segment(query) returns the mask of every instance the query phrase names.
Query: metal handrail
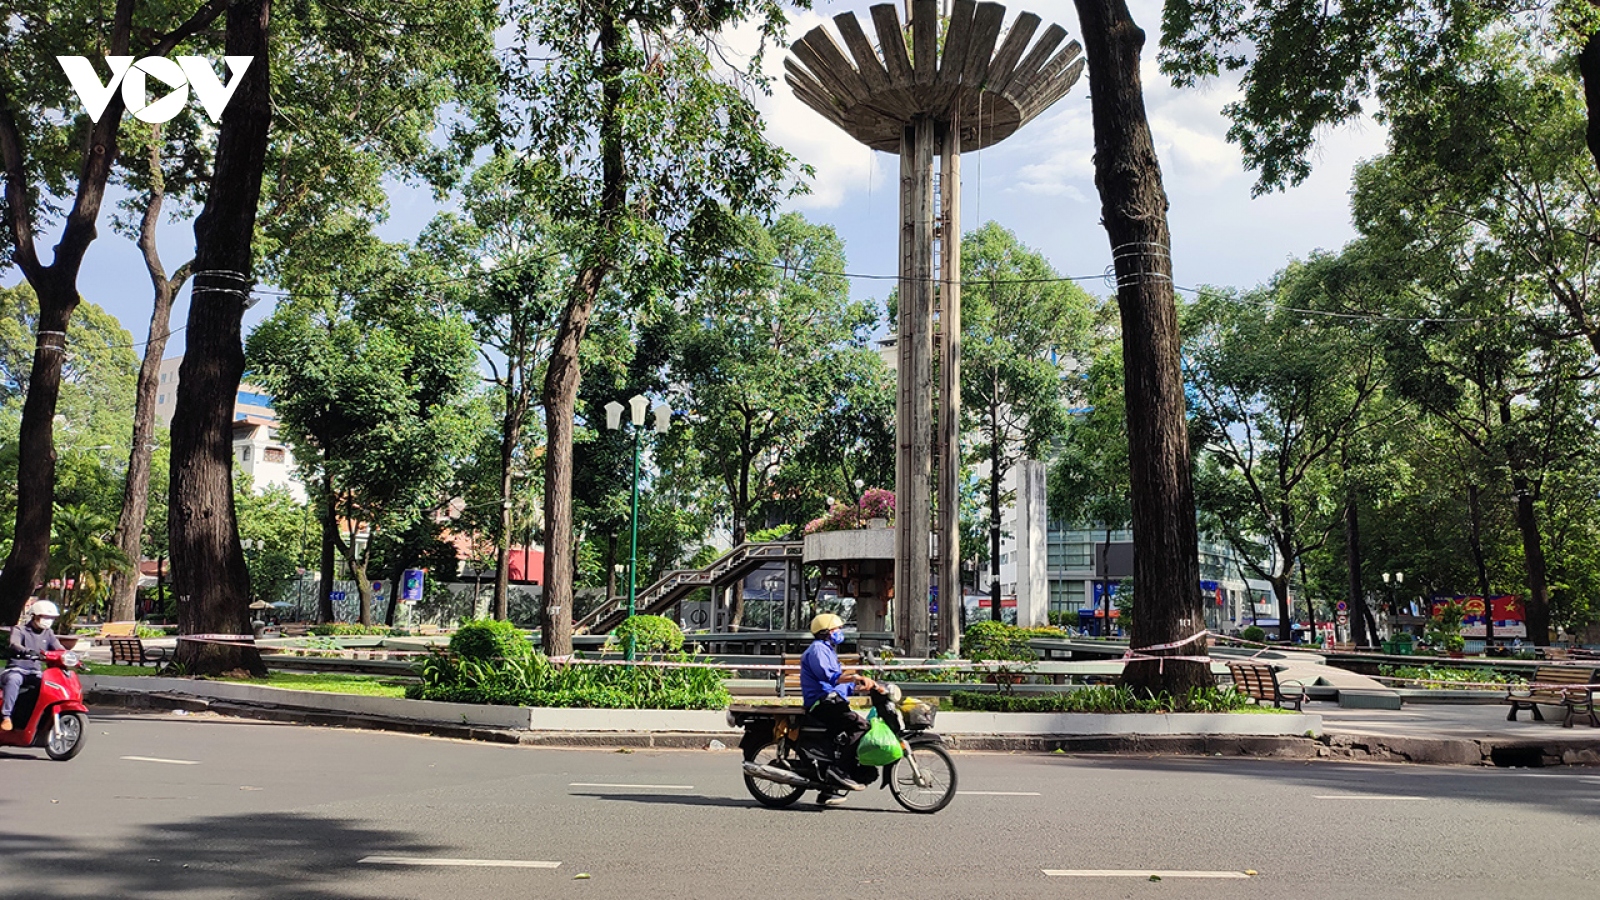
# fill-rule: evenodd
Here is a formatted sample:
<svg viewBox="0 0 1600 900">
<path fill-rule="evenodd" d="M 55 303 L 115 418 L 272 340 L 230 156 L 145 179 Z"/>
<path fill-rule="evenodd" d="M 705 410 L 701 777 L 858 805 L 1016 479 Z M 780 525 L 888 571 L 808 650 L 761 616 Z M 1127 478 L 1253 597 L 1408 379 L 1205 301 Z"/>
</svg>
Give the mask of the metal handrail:
<svg viewBox="0 0 1600 900">
<path fill-rule="evenodd" d="M 713 586 L 726 580 L 735 569 L 748 569 L 753 561 L 760 562 L 798 557 L 803 554 L 803 542 L 797 541 L 743 543 L 699 570 L 673 570 L 641 592 L 636 593 L 635 612 L 652 613 L 677 600 L 682 594 L 699 587 Z M 621 621 L 610 621 L 625 612 L 625 598 L 619 596 L 610 602 L 604 603 L 575 623 L 575 627 L 588 627 L 592 632 L 608 632 Z"/>
</svg>

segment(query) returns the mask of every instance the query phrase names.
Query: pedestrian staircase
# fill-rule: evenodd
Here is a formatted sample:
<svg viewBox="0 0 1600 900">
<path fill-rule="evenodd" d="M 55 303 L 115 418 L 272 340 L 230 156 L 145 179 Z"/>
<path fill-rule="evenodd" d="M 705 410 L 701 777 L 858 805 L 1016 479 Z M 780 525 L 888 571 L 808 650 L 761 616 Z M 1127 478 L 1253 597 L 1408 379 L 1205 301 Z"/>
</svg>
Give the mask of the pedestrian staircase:
<svg viewBox="0 0 1600 900">
<path fill-rule="evenodd" d="M 739 580 L 765 565 L 776 561 L 801 560 L 803 553 L 803 541 L 743 543 L 703 568 L 674 570 L 636 594 L 635 613 L 660 615 L 697 588 L 705 587 L 720 588 Z M 598 607 L 574 623 L 574 633 L 602 634 L 612 632 L 627 616 L 627 596 L 621 595 Z"/>
</svg>

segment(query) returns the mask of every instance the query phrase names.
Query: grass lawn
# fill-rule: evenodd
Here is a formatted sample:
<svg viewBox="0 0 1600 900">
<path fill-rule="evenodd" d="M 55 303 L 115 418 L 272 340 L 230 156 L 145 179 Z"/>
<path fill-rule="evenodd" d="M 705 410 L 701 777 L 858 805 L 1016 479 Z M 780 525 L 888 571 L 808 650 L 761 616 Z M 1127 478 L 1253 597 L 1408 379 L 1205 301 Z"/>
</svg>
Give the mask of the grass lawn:
<svg viewBox="0 0 1600 900">
<path fill-rule="evenodd" d="M 393 681 L 392 677 L 353 674 L 272 672 L 267 679 L 225 678 L 215 680 L 270 686 L 288 689 L 388 697 L 404 697 L 404 684 L 385 683 Z M 100 663 L 92 663 L 89 674 L 113 676 L 152 676 L 160 674 L 158 668 Z"/>
</svg>

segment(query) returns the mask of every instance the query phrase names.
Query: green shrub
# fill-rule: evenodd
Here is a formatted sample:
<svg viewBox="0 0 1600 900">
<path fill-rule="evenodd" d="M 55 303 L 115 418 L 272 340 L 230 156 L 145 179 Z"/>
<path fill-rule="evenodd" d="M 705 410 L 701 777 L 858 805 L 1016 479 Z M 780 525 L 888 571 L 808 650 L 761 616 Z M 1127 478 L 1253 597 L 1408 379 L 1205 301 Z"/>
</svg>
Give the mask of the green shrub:
<svg viewBox="0 0 1600 900">
<path fill-rule="evenodd" d="M 164 628 L 147 626 L 142 624 L 135 627 L 135 636 L 141 639 L 146 639 L 163 638 L 169 636 L 168 631 Z"/>
<path fill-rule="evenodd" d="M 635 615 L 623 621 L 614 631 L 607 644 L 624 647 L 629 636 L 633 636 L 635 652 L 647 653 L 676 653 L 682 649 L 685 637 L 678 625 L 670 619 L 655 615 Z"/>
<path fill-rule="evenodd" d="M 1488 668 L 1466 668 L 1423 666 L 1384 666 L 1379 667 L 1380 675 L 1409 681 L 1423 682 L 1423 687 L 1429 689 L 1452 689 L 1453 684 L 1461 684 L 1469 690 L 1472 683 L 1504 685 L 1522 685 L 1526 683 L 1521 676 L 1505 674 Z"/>
<path fill-rule="evenodd" d="M 387 636 L 390 632 L 390 627 L 383 625 L 362 625 L 358 623 L 327 623 L 312 626 L 309 630 L 311 634 L 321 636 Z"/>
<path fill-rule="evenodd" d="M 1162 692 L 1151 698 L 1137 697 L 1130 688 L 1118 686 L 1092 686 L 1067 692 L 1043 694 L 1017 694 L 956 691 L 951 696 L 954 708 L 961 710 L 1007 712 L 1146 713 L 1191 712 L 1227 712 L 1246 708 L 1251 705 L 1248 697 L 1233 691 L 1214 688 L 1195 688 L 1179 699 Z"/>
<path fill-rule="evenodd" d="M 449 651 L 467 659 L 484 660 L 519 658 L 529 655 L 532 649 L 531 643 L 515 625 L 508 621 L 482 619 L 463 622 L 449 641 Z"/>
<path fill-rule="evenodd" d="M 532 652 L 511 658 L 469 658 L 453 652 L 434 650 L 416 667 L 421 682 L 406 689 L 408 698 L 464 703 L 550 707 L 693 709 L 724 709 L 730 700 L 719 670 L 706 666 L 664 668 L 620 664 L 556 666 L 541 654 Z M 687 654 L 678 654 L 677 661 L 692 661 Z"/>
<path fill-rule="evenodd" d="M 1265 641 L 1266 634 L 1265 630 L 1254 624 L 1243 629 L 1240 636 L 1243 640 L 1256 643 L 1261 643 Z"/>
<path fill-rule="evenodd" d="M 989 620 L 973 623 L 967 627 L 962 638 L 962 656 L 969 660 L 1023 661 L 1032 662 L 1038 658 L 1027 642 L 1038 630 L 1021 628 Z M 1050 629 L 1051 636 L 1059 636 L 1059 632 Z"/>
</svg>

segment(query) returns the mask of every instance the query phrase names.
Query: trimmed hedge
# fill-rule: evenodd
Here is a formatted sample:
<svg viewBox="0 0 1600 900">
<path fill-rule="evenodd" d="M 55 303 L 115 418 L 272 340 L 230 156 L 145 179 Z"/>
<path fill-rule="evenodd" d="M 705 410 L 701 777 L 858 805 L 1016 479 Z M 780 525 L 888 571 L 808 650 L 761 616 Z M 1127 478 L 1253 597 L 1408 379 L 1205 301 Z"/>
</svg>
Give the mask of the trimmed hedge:
<svg viewBox="0 0 1600 900">
<path fill-rule="evenodd" d="M 962 635 L 962 657 L 975 661 L 1013 661 L 1032 662 L 1037 660 L 1037 655 L 1030 646 L 1029 641 L 1035 638 L 1061 638 L 1065 636 L 1061 630 L 1054 628 L 1024 628 L 990 620 L 985 620 L 969 624 Z"/>
<path fill-rule="evenodd" d="M 983 693 L 968 691 L 955 691 L 950 697 L 956 710 L 1003 712 L 1143 713 L 1200 712 L 1230 712 L 1251 707 L 1249 698 L 1235 691 L 1212 688 L 1192 689 L 1180 699 L 1164 693 L 1148 698 L 1137 697 L 1129 688 L 1118 686 L 1092 686 L 1064 693 L 1032 694 Z"/>
<path fill-rule="evenodd" d="M 684 635 L 678 625 L 666 617 L 655 615 L 636 615 L 624 620 L 614 631 L 608 644 L 626 648 L 628 635 L 632 635 L 635 642 L 635 651 L 639 653 L 675 653 L 683 649 Z"/>
<path fill-rule="evenodd" d="M 448 642 L 450 651 L 468 659 L 488 660 L 526 656 L 532 653 L 532 643 L 512 622 L 488 619 L 463 622 Z"/>
<path fill-rule="evenodd" d="M 557 665 L 530 648 L 527 653 L 515 653 L 501 658 L 469 657 L 455 652 L 435 650 L 416 667 L 421 683 L 407 687 L 407 698 L 474 704 L 552 707 L 692 709 L 723 709 L 730 700 L 719 670 L 705 665 L 667 668 L 621 664 L 585 664 Z M 692 662 L 688 654 L 679 654 L 676 661 Z"/>
<path fill-rule="evenodd" d="M 392 630 L 387 626 L 381 625 L 363 625 L 356 623 L 327 623 L 312 626 L 309 630 L 310 634 L 318 636 L 388 636 Z"/>
</svg>

